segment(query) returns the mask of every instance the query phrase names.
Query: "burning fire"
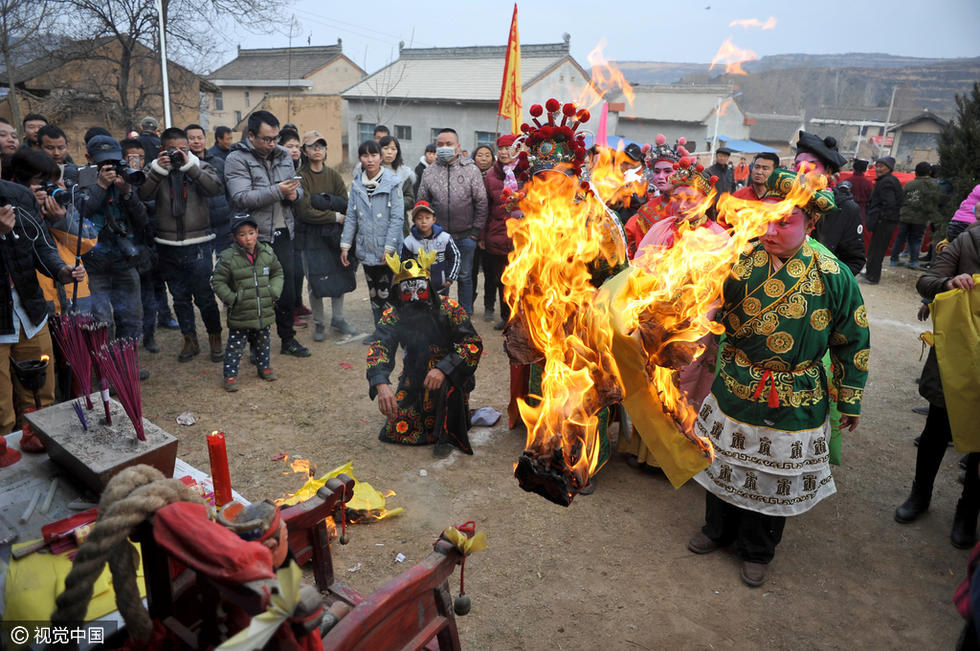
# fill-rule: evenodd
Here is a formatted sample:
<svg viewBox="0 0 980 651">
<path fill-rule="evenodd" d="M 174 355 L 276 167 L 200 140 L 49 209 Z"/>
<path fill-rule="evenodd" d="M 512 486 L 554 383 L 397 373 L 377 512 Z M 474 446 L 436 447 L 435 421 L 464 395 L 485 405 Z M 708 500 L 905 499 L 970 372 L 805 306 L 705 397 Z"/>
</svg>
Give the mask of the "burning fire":
<svg viewBox="0 0 980 651">
<path fill-rule="evenodd" d="M 603 51 L 607 43 L 604 37 L 588 55 L 587 59 L 591 66 L 591 81 L 589 85 L 585 86 L 580 94 L 574 101 L 578 107 L 591 109 L 606 97 L 613 90 L 621 90 L 627 102 L 632 105 L 635 95 L 632 87 L 619 69 L 605 58 Z"/>
<path fill-rule="evenodd" d="M 712 60 L 709 70 L 713 70 L 716 65 L 723 63 L 725 64 L 725 73 L 729 74 L 746 75 L 747 74 L 741 66 L 742 62 L 753 61 L 759 58 L 756 53 L 747 49 L 742 49 L 732 44 L 730 37 L 723 42 L 718 51 Z"/>
<path fill-rule="evenodd" d="M 520 414 L 527 428 L 525 455 L 515 470 L 530 456 L 538 466 L 533 473 L 562 474 L 569 491 L 567 504 L 597 470 L 599 450 L 597 411 L 624 398 L 622 378 L 613 351 L 614 330 L 642 343 L 647 378 L 676 429 L 710 459 L 713 454 L 711 442 L 694 434 L 696 415 L 676 385 L 676 373 L 704 351 L 698 342 L 707 332 L 721 333 L 722 327 L 708 316 L 720 302 L 723 284 L 748 242 L 764 233 L 768 223 L 787 216 L 794 206 L 806 204 L 811 194 L 802 183 L 786 200 L 768 205 L 722 196 L 718 207 L 731 231 L 726 236 L 682 222 L 672 248 L 645 248 L 629 271 L 624 291 L 614 299 L 591 283 L 593 270 L 602 263 L 613 267 L 624 260 L 621 238 L 603 203 L 616 195 L 625 181 L 615 152 L 605 151 L 596 159 L 591 172 L 592 192 L 584 191 L 577 179 L 553 171 L 536 175 L 524 186 L 523 219 L 508 221 L 508 232 L 515 244 L 502 278 L 506 299 L 515 316 L 508 328 L 508 348 L 523 335 L 530 353 L 543 368 L 540 401 L 534 406 L 519 400 Z M 715 199 L 713 191 L 694 212 L 702 217 Z"/>
</svg>

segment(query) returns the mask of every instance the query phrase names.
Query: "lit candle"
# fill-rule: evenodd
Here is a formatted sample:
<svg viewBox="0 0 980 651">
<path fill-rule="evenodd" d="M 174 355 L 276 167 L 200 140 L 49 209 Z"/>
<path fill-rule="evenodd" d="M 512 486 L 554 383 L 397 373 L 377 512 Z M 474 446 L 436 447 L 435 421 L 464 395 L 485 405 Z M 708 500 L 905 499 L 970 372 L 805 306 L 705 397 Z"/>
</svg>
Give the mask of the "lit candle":
<svg viewBox="0 0 980 651">
<path fill-rule="evenodd" d="M 215 431 L 207 435 L 208 449 L 216 508 L 232 501 L 232 495 L 224 432 Z"/>
</svg>

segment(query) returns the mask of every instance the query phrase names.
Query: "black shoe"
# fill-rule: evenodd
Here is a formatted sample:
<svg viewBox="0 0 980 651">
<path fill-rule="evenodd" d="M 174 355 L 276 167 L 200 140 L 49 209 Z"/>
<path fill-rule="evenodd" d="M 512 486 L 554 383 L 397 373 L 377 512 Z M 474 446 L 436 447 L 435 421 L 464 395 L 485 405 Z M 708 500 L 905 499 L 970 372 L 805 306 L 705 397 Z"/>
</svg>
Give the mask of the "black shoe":
<svg viewBox="0 0 980 651">
<path fill-rule="evenodd" d="M 281 354 L 290 355 L 297 357 L 310 357 L 311 353 L 310 350 L 303 346 L 294 338 L 288 340 L 284 340 L 281 347 Z"/>
<path fill-rule="evenodd" d="M 928 510 L 931 497 L 931 491 L 927 494 L 923 493 L 913 481 L 912 491 L 908 499 L 896 509 L 894 516 L 895 521 L 904 524 L 911 523 Z"/>
<path fill-rule="evenodd" d="M 858 282 L 865 284 L 875 285 L 879 284 L 880 280 L 872 280 L 863 275 L 858 278 Z"/>
<path fill-rule="evenodd" d="M 961 498 L 957 504 L 955 515 L 950 537 L 952 545 L 958 549 L 971 549 L 977 542 L 976 530 L 978 510 L 976 506 L 967 503 Z"/>
<path fill-rule="evenodd" d="M 159 353 L 161 349 L 159 345 L 155 340 L 153 334 L 148 336 L 144 336 L 143 343 L 143 347 L 149 352 L 154 354 Z"/>
<path fill-rule="evenodd" d="M 139 380 L 141 381 L 145 380 L 149 378 L 150 374 L 149 370 L 142 367 L 139 371 Z"/>
</svg>

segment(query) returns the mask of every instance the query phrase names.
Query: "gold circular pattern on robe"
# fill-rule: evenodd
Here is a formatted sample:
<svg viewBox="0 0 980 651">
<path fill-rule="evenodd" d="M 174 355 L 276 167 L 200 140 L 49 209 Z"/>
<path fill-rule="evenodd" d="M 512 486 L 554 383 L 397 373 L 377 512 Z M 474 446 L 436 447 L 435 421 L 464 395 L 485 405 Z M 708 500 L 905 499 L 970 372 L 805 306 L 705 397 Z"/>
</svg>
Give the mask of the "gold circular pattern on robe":
<svg viewBox="0 0 980 651">
<path fill-rule="evenodd" d="M 801 259 L 793 259 L 788 262 L 786 266 L 787 273 L 793 277 L 798 278 L 804 274 L 806 270 L 806 266 Z"/>
<path fill-rule="evenodd" d="M 765 250 L 761 249 L 756 251 L 753 255 L 753 263 L 759 267 L 768 265 L 769 261 L 769 254 Z"/>
<path fill-rule="evenodd" d="M 735 277 L 741 280 L 747 279 L 749 277 L 754 266 L 750 258 L 745 258 L 735 265 L 733 272 Z"/>
<path fill-rule="evenodd" d="M 819 257 L 820 264 L 824 271 L 834 274 L 838 274 L 840 272 L 840 268 L 837 262 L 832 258 L 822 253 Z"/>
<path fill-rule="evenodd" d="M 846 336 L 838 332 L 831 333 L 830 342 L 831 344 L 836 346 L 845 345 L 848 343 Z"/>
<path fill-rule="evenodd" d="M 750 317 L 759 314 L 761 307 L 761 301 L 754 297 L 747 297 L 742 304 L 742 311 Z"/>
<path fill-rule="evenodd" d="M 785 286 L 779 279 L 773 278 L 769 278 L 764 284 L 763 288 L 766 295 L 772 298 L 776 298 L 783 295 L 785 292 Z"/>
<path fill-rule="evenodd" d="M 869 367 L 869 356 L 870 352 L 869 349 L 862 349 L 855 354 L 854 359 L 855 367 L 860 371 L 867 372 Z"/>
<path fill-rule="evenodd" d="M 813 328 L 819 331 L 824 329 L 828 326 L 830 318 L 830 313 L 828 309 L 824 308 L 816 309 L 811 315 L 810 322 Z"/>
<path fill-rule="evenodd" d="M 734 314 L 729 316 L 729 322 L 732 329 L 737 331 L 741 326 L 741 322 L 739 318 Z"/>
<path fill-rule="evenodd" d="M 862 303 L 855 311 L 854 315 L 854 319 L 857 324 L 862 327 L 868 327 L 868 321 L 866 308 Z"/>
<path fill-rule="evenodd" d="M 782 354 L 788 352 L 792 347 L 794 343 L 793 337 L 789 334 L 785 332 L 776 332 L 767 337 L 766 344 L 769 349 L 778 354 Z"/>
</svg>

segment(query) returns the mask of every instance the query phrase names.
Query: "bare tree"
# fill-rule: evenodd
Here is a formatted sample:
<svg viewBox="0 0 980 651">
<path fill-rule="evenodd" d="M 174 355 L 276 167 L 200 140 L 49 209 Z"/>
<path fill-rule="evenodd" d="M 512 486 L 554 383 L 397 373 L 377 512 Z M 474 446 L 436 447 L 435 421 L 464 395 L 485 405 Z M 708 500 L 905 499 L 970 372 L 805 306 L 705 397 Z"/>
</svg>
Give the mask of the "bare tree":
<svg viewBox="0 0 980 651">
<path fill-rule="evenodd" d="M 163 91 L 152 68 L 159 69 L 159 18 L 155 0 L 57 0 L 65 10 L 61 16 L 62 28 L 76 41 L 91 44 L 87 57 L 94 62 L 101 62 L 107 65 L 90 67 L 87 82 L 93 92 L 104 95 L 104 110 L 118 121 L 134 124 L 140 115 L 159 109 Z M 163 17 L 167 39 L 168 59 L 188 63 L 188 67 L 199 68 L 203 53 L 213 53 L 212 40 L 214 34 L 221 32 L 215 27 L 228 21 L 230 16 L 246 22 L 245 27 L 260 28 L 275 20 L 282 7 L 258 0 L 161 0 Z M 199 106 L 196 95 L 185 102 L 188 107 Z M 106 66 L 113 72 L 105 76 Z M 15 3 L 22 0 L 0 0 Z"/>
<path fill-rule="evenodd" d="M 21 121 L 20 109 L 16 91 L 16 83 L 20 80 L 17 73 L 20 65 L 40 54 L 39 34 L 45 34 L 52 21 L 52 3 L 47 0 L 26 1 L 22 0 L 0 0 L 0 53 L 9 90 L 8 101 L 11 108 L 11 115 L 14 125 L 20 125 Z"/>
</svg>

